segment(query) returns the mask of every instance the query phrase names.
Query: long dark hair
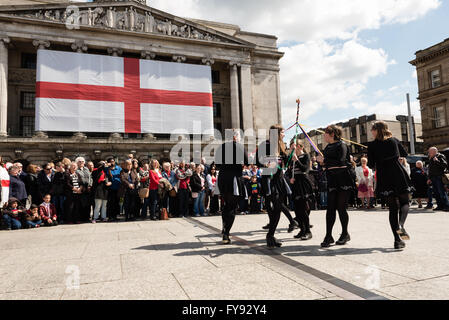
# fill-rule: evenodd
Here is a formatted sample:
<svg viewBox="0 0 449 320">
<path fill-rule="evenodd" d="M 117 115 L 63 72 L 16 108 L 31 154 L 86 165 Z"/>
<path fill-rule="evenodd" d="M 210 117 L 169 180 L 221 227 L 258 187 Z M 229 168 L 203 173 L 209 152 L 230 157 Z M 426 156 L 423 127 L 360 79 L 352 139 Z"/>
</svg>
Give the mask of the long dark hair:
<svg viewBox="0 0 449 320">
<path fill-rule="evenodd" d="M 278 124 L 271 126 L 270 130 L 277 130 L 278 132 L 277 152 L 277 155 L 284 154 L 286 154 L 286 149 L 285 144 L 281 136 L 281 132 L 285 130 L 284 129 L 282 125 Z"/>
<path fill-rule="evenodd" d="M 391 131 L 390 131 L 387 123 L 382 121 L 378 121 L 372 126 L 372 130 L 377 132 L 376 135 L 376 140 L 383 141 L 384 141 L 392 137 L 393 136 Z"/>
</svg>

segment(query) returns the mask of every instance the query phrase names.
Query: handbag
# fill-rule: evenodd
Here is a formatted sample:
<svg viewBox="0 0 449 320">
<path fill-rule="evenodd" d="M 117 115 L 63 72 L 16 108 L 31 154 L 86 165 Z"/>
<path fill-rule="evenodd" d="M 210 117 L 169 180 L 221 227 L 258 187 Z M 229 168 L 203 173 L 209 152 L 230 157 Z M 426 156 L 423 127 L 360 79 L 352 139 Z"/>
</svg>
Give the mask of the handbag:
<svg viewBox="0 0 449 320">
<path fill-rule="evenodd" d="M 169 193 L 169 197 L 174 198 L 177 196 L 177 192 L 176 192 L 175 188 L 174 188 L 170 190 Z"/>
<path fill-rule="evenodd" d="M 169 220 L 168 213 L 166 208 L 163 208 L 161 211 L 161 216 L 160 220 L 163 221 Z"/>
<path fill-rule="evenodd" d="M 139 192 L 139 196 L 141 199 L 145 199 L 149 198 L 149 188 L 141 188 L 140 190 L 139 188 L 138 194 Z"/>
</svg>

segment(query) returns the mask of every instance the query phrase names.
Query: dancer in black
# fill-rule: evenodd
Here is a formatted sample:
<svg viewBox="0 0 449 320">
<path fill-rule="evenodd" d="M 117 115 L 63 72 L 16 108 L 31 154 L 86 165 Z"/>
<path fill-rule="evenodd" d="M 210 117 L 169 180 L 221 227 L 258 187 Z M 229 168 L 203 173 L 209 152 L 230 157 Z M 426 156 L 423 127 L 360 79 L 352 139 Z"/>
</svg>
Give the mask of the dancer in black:
<svg viewBox="0 0 449 320">
<path fill-rule="evenodd" d="M 256 157 L 257 165 L 263 169 L 261 183 L 263 196 L 265 197 L 270 221 L 269 225 L 269 229 L 266 240 L 269 248 L 281 247 L 282 243 L 275 238 L 274 235 L 279 222 L 281 211 L 289 211 L 285 204 L 287 195 L 292 193 L 285 178 L 283 171 L 288 159 L 285 149 L 285 145 L 283 139 L 285 136 L 284 130 L 281 125 L 276 125 L 271 127 L 270 132 L 277 132 L 278 141 L 271 141 L 277 145 L 273 145 L 273 153 L 271 149 L 270 139 L 260 144 L 256 153 Z"/>
<path fill-rule="evenodd" d="M 309 218 L 310 212 L 310 202 L 314 196 L 312 185 L 308 177 L 311 165 L 310 164 L 310 158 L 308 154 L 304 152 L 304 147 L 294 139 L 291 145 L 295 152 L 293 155 L 291 163 L 288 170 L 289 176 L 291 177 L 290 182 L 292 186 L 293 197 L 296 219 L 299 223 L 300 230 L 299 234 L 294 237 L 303 240 L 308 240 L 312 239 L 312 234 L 310 230 L 310 222 Z"/>
<path fill-rule="evenodd" d="M 243 165 L 248 165 L 248 157 L 243 145 L 240 144 L 240 130 L 233 130 L 233 141 L 224 143 L 216 152 L 215 161 L 216 164 L 219 168 L 219 174 L 217 182 L 219 194 L 220 193 L 224 201 L 224 207 L 222 211 L 223 231 L 223 244 L 231 244 L 230 232 L 234 222 L 239 200 L 243 197 L 247 197 L 247 190 L 241 178 L 242 174 Z"/>
<path fill-rule="evenodd" d="M 328 248 L 335 242 L 332 236 L 332 231 L 336 218 L 336 211 L 338 211 L 340 220 L 342 227 L 342 233 L 340 239 L 335 243 L 338 245 L 344 245 L 351 240 L 348 232 L 349 216 L 347 212 L 347 207 L 350 194 L 355 187 L 355 182 L 352 177 L 349 170 L 349 166 L 351 166 L 350 157 L 350 152 L 349 148 L 345 143 L 341 141 L 342 135 L 342 128 L 332 125 L 325 129 L 324 139 L 328 145 L 324 151 L 324 157 L 320 155 L 316 159 L 325 167 L 328 184 L 328 204 L 326 216 L 326 236 L 320 247 Z"/>
<path fill-rule="evenodd" d="M 389 216 L 390 223 L 395 240 L 394 246 L 396 250 L 405 248 L 405 243 L 401 240 L 409 240 L 410 238 L 404 228 L 405 223 L 409 212 L 409 199 L 412 188 L 412 183 L 406 171 L 399 161 L 400 157 L 407 158 L 407 153 L 399 141 L 393 137 L 385 122 L 376 122 L 373 126 L 371 131 L 375 140 L 368 145 L 368 154 L 369 166 L 376 169 L 377 173 L 377 193 L 387 198 L 390 213 Z"/>
</svg>

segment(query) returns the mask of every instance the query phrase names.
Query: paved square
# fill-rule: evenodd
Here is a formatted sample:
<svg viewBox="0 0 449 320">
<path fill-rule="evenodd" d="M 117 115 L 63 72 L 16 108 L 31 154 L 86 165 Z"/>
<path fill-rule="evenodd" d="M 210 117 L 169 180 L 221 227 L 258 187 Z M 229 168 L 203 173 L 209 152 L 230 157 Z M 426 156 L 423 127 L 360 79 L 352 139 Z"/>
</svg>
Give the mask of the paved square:
<svg viewBox="0 0 449 320">
<path fill-rule="evenodd" d="M 321 299 L 449 299 L 449 237 L 447 230 L 449 223 L 449 214 L 412 209 L 406 227 L 412 238 L 404 252 L 392 250 L 393 242 L 386 211 L 350 211 L 350 230 L 352 241 L 346 246 L 323 250 L 319 246 L 325 235 L 325 214 L 322 210 L 311 214 L 314 238 L 307 242 L 298 241 L 285 231 L 289 221 L 282 217 L 276 237 L 283 240 L 283 248 L 269 251 L 265 246 L 265 232 L 260 228 L 268 222 L 268 215 L 237 216 L 233 231 L 233 246 L 222 246 L 220 242 L 221 216 L 192 219 L 172 219 L 168 221 L 101 224 L 67 225 L 51 228 L 0 232 L 0 299 L 163 299 L 187 300 L 212 299 L 280 299 L 284 300 Z M 337 220 L 333 238 L 339 237 L 340 228 Z"/>
</svg>

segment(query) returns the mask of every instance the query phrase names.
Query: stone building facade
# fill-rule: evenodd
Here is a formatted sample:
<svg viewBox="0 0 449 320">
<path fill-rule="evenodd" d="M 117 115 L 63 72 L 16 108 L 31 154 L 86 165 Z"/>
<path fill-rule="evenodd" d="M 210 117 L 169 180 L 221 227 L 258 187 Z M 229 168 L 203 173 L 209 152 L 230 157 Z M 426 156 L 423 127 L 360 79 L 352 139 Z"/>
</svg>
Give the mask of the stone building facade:
<svg viewBox="0 0 449 320">
<path fill-rule="evenodd" d="M 417 72 L 419 95 L 418 100 L 420 101 L 422 117 L 424 143 L 426 148 L 435 146 L 442 150 L 449 147 L 449 38 L 442 42 L 423 50 L 416 51 L 416 59 L 410 62 L 416 68 Z"/>
<path fill-rule="evenodd" d="M 374 123 L 378 121 L 383 121 L 387 123 L 392 134 L 401 141 L 406 150 L 410 153 L 410 134 L 408 116 L 401 115 L 397 116 L 381 115 L 374 114 L 352 119 L 346 122 L 336 124 L 343 128 L 343 138 L 365 146 L 370 142 L 374 140 L 371 133 L 371 129 Z M 326 129 L 322 128 L 317 130 L 311 130 L 308 134 L 317 147 L 322 151 L 327 145 L 324 139 L 323 131 Z M 421 154 L 424 152 L 423 145 L 423 140 L 419 138 L 422 134 L 422 126 L 420 122 L 416 122 L 413 118 L 415 134 L 415 148 L 417 154 Z M 353 144 L 350 146 L 352 155 L 359 156 L 368 152 L 364 147 Z M 314 152 L 313 149 L 305 138 L 305 134 L 301 134 L 301 142 L 305 145 L 305 149 L 309 152 Z"/>
<path fill-rule="evenodd" d="M 145 0 L 98 0 L 88 3 L 69 3 L 65 2 L 27 5 L 0 6 L 0 145 L 1 155 L 8 160 L 22 159 L 35 162 L 81 155 L 93 160 L 113 156 L 122 156 L 133 152 L 141 160 L 167 158 L 170 150 L 177 142 L 164 135 L 128 135 L 124 134 L 41 132 L 34 132 L 35 106 L 36 54 L 38 49 L 46 49 L 186 63 L 211 65 L 212 71 L 214 114 L 215 128 L 222 132 L 228 128 L 255 129 L 268 129 L 272 124 L 282 123 L 280 100 L 279 61 L 283 55 L 278 49 L 276 36 L 245 32 L 235 25 L 214 22 L 184 19 L 145 5 Z M 204 145 L 212 137 L 205 137 Z"/>
</svg>

